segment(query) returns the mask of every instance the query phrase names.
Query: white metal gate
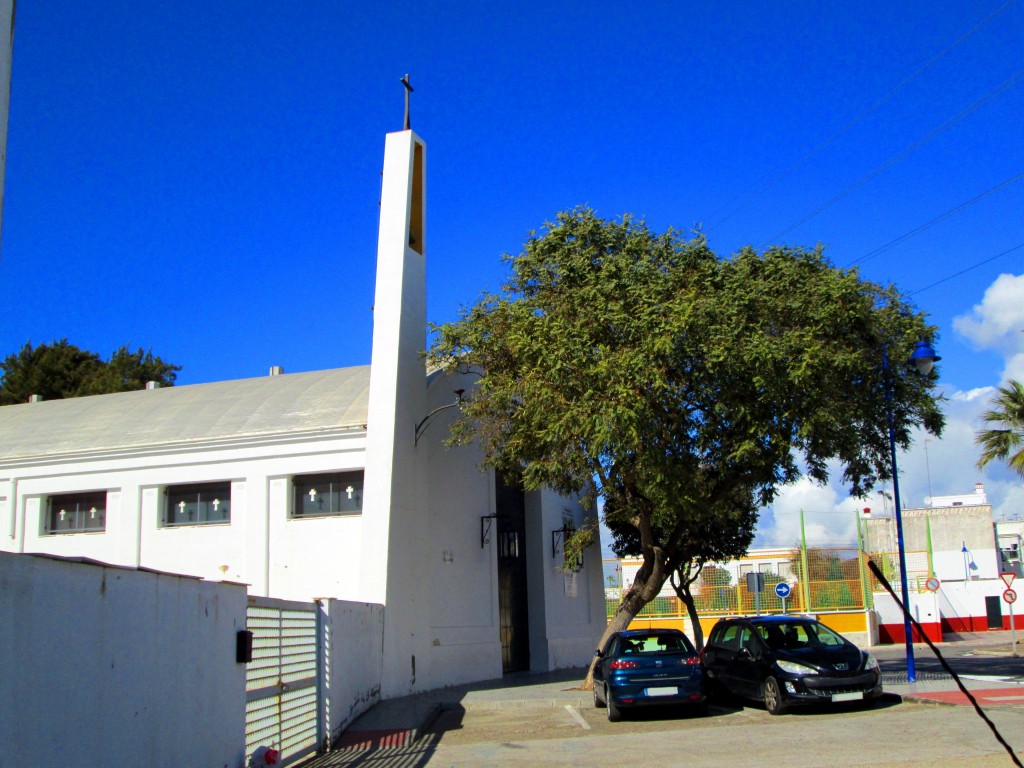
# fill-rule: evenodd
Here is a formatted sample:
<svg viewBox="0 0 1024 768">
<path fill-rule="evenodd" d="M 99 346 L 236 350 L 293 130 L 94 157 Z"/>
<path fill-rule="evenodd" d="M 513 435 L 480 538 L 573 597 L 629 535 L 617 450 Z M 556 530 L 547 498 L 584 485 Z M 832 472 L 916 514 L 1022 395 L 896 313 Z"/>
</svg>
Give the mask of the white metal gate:
<svg viewBox="0 0 1024 768">
<path fill-rule="evenodd" d="M 314 752 L 324 740 L 326 712 L 322 694 L 323 624 L 319 604 L 250 597 L 247 615 L 247 628 L 253 632 L 253 658 L 246 668 L 246 755 L 251 756 L 260 746 L 280 750 L 279 765 L 286 766 Z"/>
</svg>

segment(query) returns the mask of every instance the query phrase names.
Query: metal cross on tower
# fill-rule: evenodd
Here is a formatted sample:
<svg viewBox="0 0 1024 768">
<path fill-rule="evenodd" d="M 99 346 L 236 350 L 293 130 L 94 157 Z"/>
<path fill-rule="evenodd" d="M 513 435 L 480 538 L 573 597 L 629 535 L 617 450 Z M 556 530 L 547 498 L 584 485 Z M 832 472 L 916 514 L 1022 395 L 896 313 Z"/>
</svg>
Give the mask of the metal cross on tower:
<svg viewBox="0 0 1024 768">
<path fill-rule="evenodd" d="M 400 81 L 405 88 L 405 105 L 404 126 L 403 130 L 411 130 L 410 111 L 410 93 L 414 90 L 410 83 L 408 73 Z"/>
</svg>

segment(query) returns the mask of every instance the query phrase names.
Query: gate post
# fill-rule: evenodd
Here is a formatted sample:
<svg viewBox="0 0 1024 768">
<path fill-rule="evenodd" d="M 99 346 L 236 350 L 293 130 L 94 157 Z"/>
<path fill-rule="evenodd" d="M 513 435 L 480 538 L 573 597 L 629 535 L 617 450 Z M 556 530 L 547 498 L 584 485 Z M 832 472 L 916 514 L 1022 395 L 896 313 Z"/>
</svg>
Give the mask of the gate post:
<svg viewBox="0 0 1024 768">
<path fill-rule="evenodd" d="M 329 669 L 330 647 L 331 640 L 328 609 L 324 599 L 315 599 L 316 637 L 316 697 L 317 725 L 316 736 L 319 752 L 324 753 L 329 752 L 331 748 Z"/>
</svg>

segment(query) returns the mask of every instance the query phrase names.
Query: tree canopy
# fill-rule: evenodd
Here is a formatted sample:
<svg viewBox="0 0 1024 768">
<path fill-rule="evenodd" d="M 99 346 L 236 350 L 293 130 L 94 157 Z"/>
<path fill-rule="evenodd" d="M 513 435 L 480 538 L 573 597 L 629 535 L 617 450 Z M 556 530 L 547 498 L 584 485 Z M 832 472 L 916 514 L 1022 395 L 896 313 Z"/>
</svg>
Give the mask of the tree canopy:
<svg viewBox="0 0 1024 768">
<path fill-rule="evenodd" d="M 999 388 L 991 403 L 992 408 L 981 415 L 982 420 L 988 424 L 998 425 L 980 431 L 976 437 L 976 443 L 983 449 L 978 464 L 980 469 L 995 460 L 1005 461 L 1009 467 L 1024 479 L 1024 384 L 1012 379 L 1006 385 Z"/>
<path fill-rule="evenodd" d="M 156 381 L 162 386 L 172 386 L 181 367 L 165 362 L 148 351 L 140 348 L 133 352 L 125 345 L 114 351 L 105 362 L 98 354 L 69 343 L 66 338 L 33 347 L 31 343 L 26 343 L 19 352 L 8 355 L 0 364 L 0 405 L 26 403 L 31 395 L 39 395 L 47 400 L 143 389 L 148 381 Z"/>
<path fill-rule="evenodd" d="M 520 469 L 527 490 L 547 485 L 563 493 L 588 492 L 602 496 L 606 523 L 644 561 L 607 631 L 621 629 L 656 595 L 674 568 L 715 538 L 745 550 L 758 508 L 771 502 L 781 486 L 805 474 L 822 483 L 837 468 L 852 495 L 862 495 L 889 472 L 886 391 L 891 390 L 896 441 L 905 448 L 918 425 L 937 435 L 944 423 L 934 391 L 936 373 L 921 377 L 897 366 L 887 379 L 882 366 L 883 348 L 894 361 L 908 360 L 917 339 L 934 339 L 935 331 L 895 288 L 864 281 L 856 271 L 834 268 L 819 249 L 772 247 L 760 254 L 749 247 L 726 259 L 715 254 L 700 235 L 690 239 L 673 230 L 658 235 L 639 219 L 602 220 L 588 209 L 574 209 L 529 236 L 521 254 L 504 257 L 512 272 L 500 293 L 485 295 L 453 322 L 438 327 L 429 358 L 448 369 L 475 368 L 482 376 L 453 428 L 453 442 L 480 441 L 487 466 Z M 575 543 L 583 546 L 591 529 L 578 531 Z"/>
</svg>

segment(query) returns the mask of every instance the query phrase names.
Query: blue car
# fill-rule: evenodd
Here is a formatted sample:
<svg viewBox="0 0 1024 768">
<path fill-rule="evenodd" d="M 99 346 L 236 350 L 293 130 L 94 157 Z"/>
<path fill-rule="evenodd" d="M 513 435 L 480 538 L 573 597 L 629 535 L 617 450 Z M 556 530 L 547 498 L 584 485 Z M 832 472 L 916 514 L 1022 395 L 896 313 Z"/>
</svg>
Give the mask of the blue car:
<svg viewBox="0 0 1024 768">
<path fill-rule="evenodd" d="M 624 710 L 635 707 L 658 705 L 691 705 L 702 714 L 706 712 L 703 669 L 699 655 L 689 639 L 683 632 L 674 629 L 623 630 L 613 634 L 597 653 L 598 659 L 594 669 L 594 703 L 597 708 L 607 708 L 608 719 L 613 722 L 621 719 Z"/>
</svg>

